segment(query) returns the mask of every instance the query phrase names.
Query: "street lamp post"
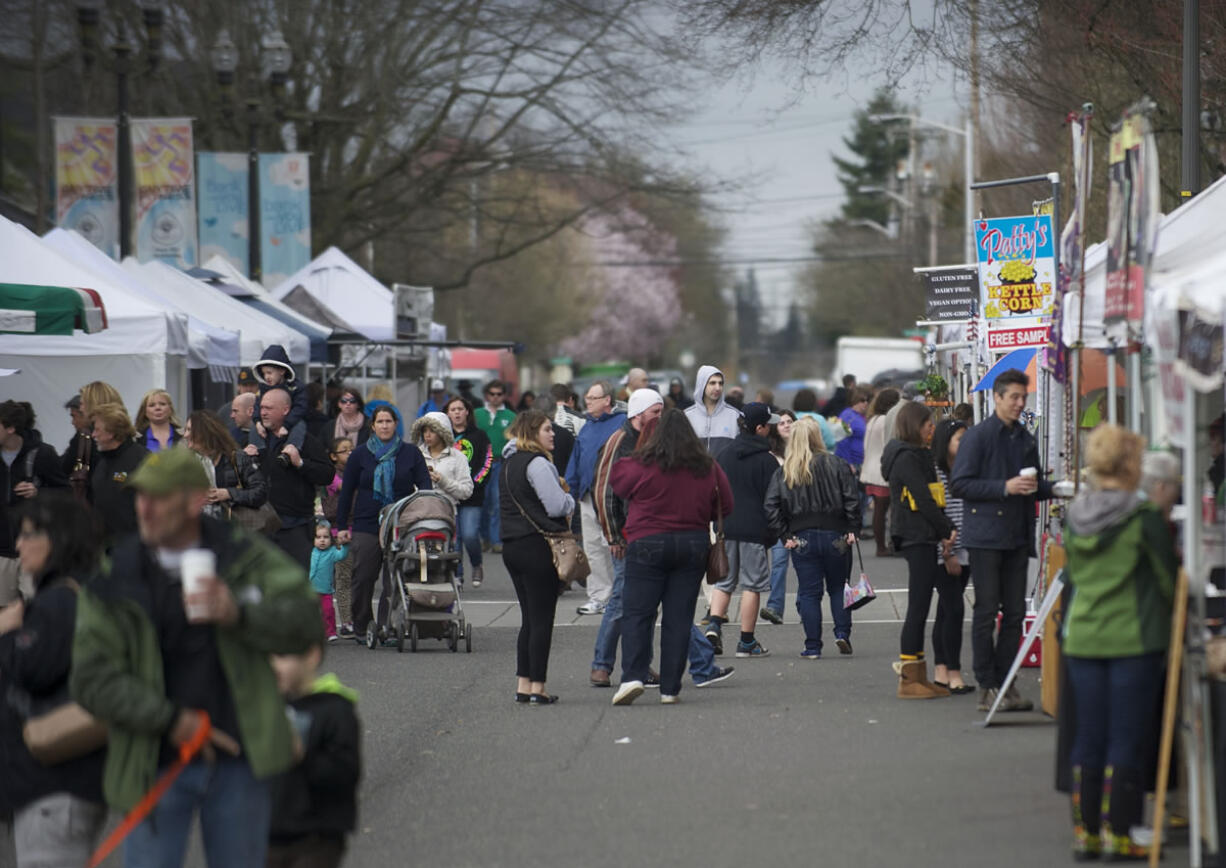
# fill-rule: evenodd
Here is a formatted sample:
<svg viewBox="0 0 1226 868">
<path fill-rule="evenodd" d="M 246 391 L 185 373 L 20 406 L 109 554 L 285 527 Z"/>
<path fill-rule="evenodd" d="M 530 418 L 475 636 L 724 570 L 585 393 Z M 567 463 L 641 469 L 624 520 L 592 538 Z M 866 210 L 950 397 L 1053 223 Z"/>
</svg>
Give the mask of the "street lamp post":
<svg viewBox="0 0 1226 868">
<path fill-rule="evenodd" d="M 131 213 L 132 153 L 128 98 L 128 77 L 131 48 L 126 39 L 126 32 L 122 20 L 119 24 L 118 39 L 113 48 L 116 62 L 117 82 L 117 165 L 120 257 L 121 261 L 131 254 Z"/>
</svg>

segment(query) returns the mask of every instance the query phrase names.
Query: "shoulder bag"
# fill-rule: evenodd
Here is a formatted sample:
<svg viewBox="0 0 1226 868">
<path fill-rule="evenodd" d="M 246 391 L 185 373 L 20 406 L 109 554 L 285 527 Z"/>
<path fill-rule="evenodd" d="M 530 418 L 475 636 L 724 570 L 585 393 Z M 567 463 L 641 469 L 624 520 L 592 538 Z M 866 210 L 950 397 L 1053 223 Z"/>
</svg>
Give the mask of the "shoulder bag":
<svg viewBox="0 0 1226 868">
<path fill-rule="evenodd" d="M 585 581 L 591 572 L 590 565 L 579 539 L 572 532 L 548 532 L 541 528 L 526 512 L 515 496 L 513 489 L 508 485 L 507 490 L 513 502 L 524 518 L 545 540 L 549 546 L 559 582 L 569 587 L 572 583 Z"/>
<path fill-rule="evenodd" d="M 725 545 L 724 526 L 724 519 L 722 509 L 722 497 L 719 490 L 717 473 L 715 484 L 715 490 L 717 501 L 717 512 L 715 537 L 708 551 L 707 558 L 706 583 L 713 585 L 726 579 L 730 571 L 730 567 Z"/>
<path fill-rule="evenodd" d="M 89 486 L 90 468 L 89 458 L 91 449 L 91 439 L 84 437 L 79 437 L 77 441 L 77 454 L 75 458 L 73 468 L 69 474 L 69 481 L 75 496 L 80 499 L 87 499 Z"/>
<path fill-rule="evenodd" d="M 876 599 L 876 595 L 865 572 L 858 539 L 856 545 L 856 551 L 861 571 L 858 581 L 853 585 L 850 580 L 850 574 L 846 582 L 843 595 L 844 609 L 850 612 L 862 607 Z"/>
<path fill-rule="evenodd" d="M 70 701 L 44 714 L 29 717 L 23 727 L 23 738 L 28 749 L 36 761 L 45 766 L 51 766 L 84 756 L 101 748 L 107 743 L 107 727 L 91 715 L 76 702 Z M 79 593 L 79 585 L 71 579 L 67 581 L 74 593 Z"/>
<path fill-rule="evenodd" d="M 274 508 L 266 501 L 257 508 L 232 503 L 230 510 L 230 517 L 232 521 L 250 532 L 262 534 L 270 537 L 281 529 L 282 523 Z M 234 468 L 239 489 L 244 488 L 236 455 L 231 457 L 231 462 Z"/>
</svg>

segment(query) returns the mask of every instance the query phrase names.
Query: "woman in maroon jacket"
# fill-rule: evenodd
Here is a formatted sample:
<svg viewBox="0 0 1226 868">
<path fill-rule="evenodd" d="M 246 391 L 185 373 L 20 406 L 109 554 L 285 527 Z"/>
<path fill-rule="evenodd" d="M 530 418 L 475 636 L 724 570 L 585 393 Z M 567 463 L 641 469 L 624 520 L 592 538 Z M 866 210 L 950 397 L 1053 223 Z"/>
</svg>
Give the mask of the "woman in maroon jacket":
<svg viewBox="0 0 1226 868">
<path fill-rule="evenodd" d="M 623 658 L 622 682 L 613 700 L 613 705 L 630 705 L 643 691 L 651 660 L 652 633 L 657 611 L 662 607 L 660 671 L 661 702 L 669 705 L 678 701 L 695 608 L 710 545 L 709 526 L 721 514 L 730 515 L 734 505 L 729 480 L 703 446 L 683 412 L 674 409 L 664 412 L 654 433 L 631 457 L 622 459 L 612 468 L 611 481 L 614 492 L 629 504 L 623 533 L 627 541 L 622 628 Z"/>
</svg>

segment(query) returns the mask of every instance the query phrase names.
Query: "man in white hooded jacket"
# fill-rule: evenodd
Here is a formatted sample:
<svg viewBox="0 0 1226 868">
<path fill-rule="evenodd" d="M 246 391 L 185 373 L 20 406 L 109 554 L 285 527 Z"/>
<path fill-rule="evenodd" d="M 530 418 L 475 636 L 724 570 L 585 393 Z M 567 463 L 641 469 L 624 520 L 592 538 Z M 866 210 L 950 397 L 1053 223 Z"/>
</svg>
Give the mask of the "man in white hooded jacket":
<svg viewBox="0 0 1226 868">
<path fill-rule="evenodd" d="M 724 402 L 724 376 L 718 368 L 708 365 L 699 367 L 693 397 L 695 403 L 684 411 L 696 433 L 710 453 L 716 457 L 737 437 L 741 412 Z"/>
</svg>

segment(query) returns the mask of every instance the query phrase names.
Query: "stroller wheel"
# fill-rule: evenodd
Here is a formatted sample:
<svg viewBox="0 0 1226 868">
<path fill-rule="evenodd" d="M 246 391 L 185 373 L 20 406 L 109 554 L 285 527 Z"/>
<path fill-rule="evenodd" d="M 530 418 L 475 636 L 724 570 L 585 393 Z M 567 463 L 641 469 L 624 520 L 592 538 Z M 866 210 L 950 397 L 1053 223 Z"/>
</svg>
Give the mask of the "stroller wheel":
<svg viewBox="0 0 1226 868">
<path fill-rule="evenodd" d="M 418 644 L 419 634 L 417 622 L 413 622 L 410 626 L 410 650 L 415 653 L 418 649 Z"/>
<path fill-rule="evenodd" d="M 453 653 L 458 652 L 459 636 L 457 626 L 454 622 L 448 626 L 448 642 L 449 650 Z"/>
<path fill-rule="evenodd" d="M 466 624 L 464 634 L 465 632 L 465 637 L 466 653 L 472 653 L 472 624 Z"/>
<path fill-rule="evenodd" d="M 366 632 L 366 644 L 369 650 L 373 650 L 378 646 L 378 633 L 374 622 L 372 620 L 368 625 Z"/>
<path fill-rule="evenodd" d="M 393 628 L 390 631 L 395 640 L 396 649 L 399 654 L 404 652 L 405 638 L 403 632 Z"/>
</svg>

